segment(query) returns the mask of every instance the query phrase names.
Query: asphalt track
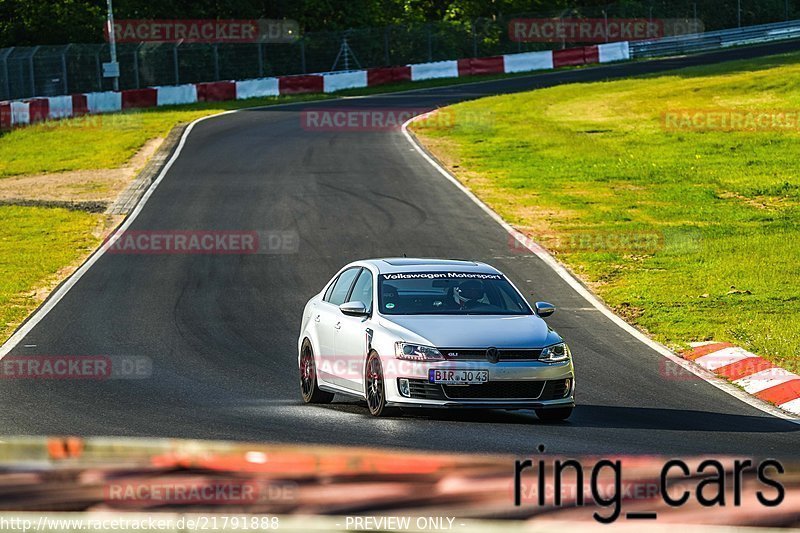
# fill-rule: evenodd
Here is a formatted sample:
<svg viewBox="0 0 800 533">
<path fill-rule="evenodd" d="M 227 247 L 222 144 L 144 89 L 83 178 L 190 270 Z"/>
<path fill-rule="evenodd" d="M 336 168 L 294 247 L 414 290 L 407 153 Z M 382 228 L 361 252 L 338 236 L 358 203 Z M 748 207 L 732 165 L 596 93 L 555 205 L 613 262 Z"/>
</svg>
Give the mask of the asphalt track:
<svg viewBox="0 0 800 533">
<path fill-rule="evenodd" d="M 139 355 L 153 360 L 153 376 L 143 380 L 71 381 L 6 379 L 0 382 L 0 433 L 5 434 L 62 434 L 221 439 L 395 447 L 453 451 L 533 454 L 537 444 L 559 454 L 724 454 L 797 457 L 800 425 L 772 417 L 698 379 L 672 380 L 663 376 L 664 358 L 623 331 L 591 307 L 537 257 L 510 252 L 508 234 L 418 155 L 400 132 L 321 132 L 302 129 L 299 114 L 303 108 L 432 108 L 456 101 L 565 83 L 605 79 L 800 49 L 798 41 L 680 58 L 546 73 L 485 83 L 278 108 L 253 109 L 203 121 L 189 134 L 184 150 L 131 226 L 130 230 L 294 230 L 300 234 L 300 253 L 277 255 L 104 255 L 11 353 L 15 355 Z M 476 259 L 498 266 L 535 300 L 549 300 L 560 308 L 548 322 L 569 340 L 576 360 L 579 406 L 567 424 L 543 424 L 529 413 L 433 411 L 386 419 L 371 419 L 363 405 L 343 397 L 330 406 L 304 406 L 299 397 L 295 345 L 302 306 L 341 265 L 356 258 L 403 255 Z"/>
</svg>

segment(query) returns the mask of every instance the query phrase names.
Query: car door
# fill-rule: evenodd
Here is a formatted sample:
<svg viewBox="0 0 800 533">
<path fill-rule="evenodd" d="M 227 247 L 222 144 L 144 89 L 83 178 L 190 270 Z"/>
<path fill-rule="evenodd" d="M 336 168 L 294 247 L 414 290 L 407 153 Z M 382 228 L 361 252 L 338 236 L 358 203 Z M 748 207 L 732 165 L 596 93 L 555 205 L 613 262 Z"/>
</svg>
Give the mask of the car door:
<svg viewBox="0 0 800 533">
<path fill-rule="evenodd" d="M 334 330 L 334 341 L 336 357 L 336 368 L 346 369 L 341 384 L 345 388 L 359 393 L 363 392 L 363 374 L 367 351 L 367 331 L 369 317 L 360 317 L 343 315 L 340 310 L 339 327 Z M 371 314 L 373 304 L 373 275 L 369 269 L 363 268 L 353 286 L 347 300 L 349 302 L 362 301 Z"/>
<path fill-rule="evenodd" d="M 362 267 L 353 267 L 342 272 L 325 293 L 324 297 L 316 306 L 312 314 L 317 332 L 318 344 L 319 374 L 322 380 L 335 385 L 341 385 L 343 370 L 336 368 L 335 359 L 335 346 L 334 333 L 337 327 L 341 327 L 340 321 L 343 315 L 338 308 L 340 304 L 345 302 Z"/>
</svg>

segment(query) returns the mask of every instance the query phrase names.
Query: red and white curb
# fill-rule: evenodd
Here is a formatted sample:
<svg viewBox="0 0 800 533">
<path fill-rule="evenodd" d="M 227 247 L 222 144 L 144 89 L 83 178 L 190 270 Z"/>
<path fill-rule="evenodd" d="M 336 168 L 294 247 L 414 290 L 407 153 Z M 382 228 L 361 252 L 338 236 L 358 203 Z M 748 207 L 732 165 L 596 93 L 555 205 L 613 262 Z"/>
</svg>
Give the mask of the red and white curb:
<svg viewBox="0 0 800 533">
<path fill-rule="evenodd" d="M 342 72 L 335 72 L 234 81 L 224 81 L 99 92 L 27 99 L 20 101 L 0 102 L 0 129 L 15 128 L 43 121 L 94 114 L 112 113 L 130 109 L 245 99 L 249 98 L 299 94 L 332 93 L 343 90 L 370 87 L 393 83 L 444 78 L 461 78 L 481 75 L 514 73 L 628 60 L 630 56 L 629 42 L 617 42 L 570 49 L 512 54 L 492 57 L 464 59 Z"/>
<path fill-rule="evenodd" d="M 796 416 L 800 408 L 790 400 L 782 403 L 780 408 L 748 392 L 699 365 L 692 364 L 662 344 L 652 339 L 617 315 L 598 298 L 576 277 L 545 249 L 514 228 L 463 184 L 428 153 L 409 131 L 409 125 L 416 120 L 422 120 L 434 111 L 411 118 L 402 125 L 402 132 L 415 151 L 442 176 L 449 181 L 503 228 L 522 246 L 528 249 L 557 274 L 579 295 L 618 327 L 665 358 L 711 385 L 750 406 L 771 415 L 800 425 L 800 418 Z"/>
<path fill-rule="evenodd" d="M 740 387 L 746 392 L 791 413 L 800 415 L 800 376 L 777 366 L 763 358 L 730 343 L 716 342 L 692 343 L 692 348 L 682 354 L 684 358 L 715 374 L 719 377 L 727 380 Z"/>
</svg>

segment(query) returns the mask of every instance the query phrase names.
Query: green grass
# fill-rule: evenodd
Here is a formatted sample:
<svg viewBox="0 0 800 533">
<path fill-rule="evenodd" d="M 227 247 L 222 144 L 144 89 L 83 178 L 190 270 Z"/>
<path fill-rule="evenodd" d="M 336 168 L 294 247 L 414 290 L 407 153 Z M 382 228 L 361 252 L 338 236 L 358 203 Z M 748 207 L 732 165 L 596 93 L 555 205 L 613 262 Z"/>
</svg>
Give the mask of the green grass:
<svg viewBox="0 0 800 533">
<path fill-rule="evenodd" d="M 116 168 L 127 162 L 148 140 L 165 136 L 175 124 L 189 122 L 201 117 L 227 110 L 334 98 L 338 96 L 357 96 L 461 84 L 527 75 L 528 74 L 497 75 L 429 80 L 420 82 L 407 82 L 360 89 L 350 89 L 331 95 L 320 94 L 258 98 L 234 101 L 196 104 L 139 110 L 105 115 L 95 115 L 45 123 L 17 129 L 0 135 L 0 178 L 13 176 L 66 171 Z"/>
<path fill-rule="evenodd" d="M 15 129 L 0 136 L 0 178 L 13 176 L 66 171 L 116 168 L 124 164 L 150 139 L 164 137 L 178 123 L 190 122 L 198 118 L 227 110 L 260 105 L 269 105 L 323 98 L 324 95 L 262 98 L 237 101 L 198 104 L 138 110 L 114 114 L 88 116 L 39 124 L 23 128 Z"/>
<path fill-rule="evenodd" d="M 486 121 L 458 122 L 451 129 L 418 125 L 415 130 L 444 161 L 454 164 L 458 176 L 507 220 L 554 247 L 558 257 L 589 283 L 599 295 L 630 321 L 676 349 L 691 341 L 712 340 L 731 341 L 796 371 L 800 358 L 800 152 L 800 127 L 782 131 L 733 131 L 667 130 L 662 113 L 677 110 L 800 110 L 800 53 L 732 63 L 610 82 L 568 85 L 525 93 L 487 98 L 452 106 L 455 117 L 468 115 L 492 117 Z M 615 236 L 631 235 L 660 235 L 654 248 L 636 250 L 602 246 Z M 565 236 L 574 233 L 598 236 L 601 246 L 564 247 Z"/>
<path fill-rule="evenodd" d="M 59 282 L 59 274 L 65 266 L 75 264 L 98 245 L 99 239 L 91 235 L 100 222 L 102 215 L 51 208 L 0 206 L 0 339 L 5 339 L 15 328 L 40 302 L 34 291 Z"/>
<path fill-rule="evenodd" d="M 333 98 L 337 96 L 357 96 L 469 83 L 494 79 L 518 77 L 526 74 L 512 74 L 389 84 L 378 87 L 342 91 L 334 95 L 306 95 L 260 98 L 237 101 L 198 104 L 150 109 L 56 121 L 0 133 L 0 179 L 20 175 L 115 168 L 125 164 L 149 140 L 165 136 L 176 125 L 227 110 Z M 40 302 L 36 294 L 60 281 L 66 266 L 75 264 L 87 256 L 100 242 L 91 234 L 103 221 L 103 216 L 54 208 L 0 206 L 0 342 L 4 341 Z"/>
</svg>

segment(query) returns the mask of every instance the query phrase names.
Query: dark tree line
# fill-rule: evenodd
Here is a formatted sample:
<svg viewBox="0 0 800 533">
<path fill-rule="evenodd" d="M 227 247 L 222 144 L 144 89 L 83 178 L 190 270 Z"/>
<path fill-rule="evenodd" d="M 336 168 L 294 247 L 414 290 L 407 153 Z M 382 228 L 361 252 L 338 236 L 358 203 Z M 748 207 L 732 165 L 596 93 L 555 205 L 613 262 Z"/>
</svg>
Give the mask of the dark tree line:
<svg viewBox="0 0 800 533">
<path fill-rule="evenodd" d="M 298 21 L 304 32 L 337 30 L 366 27 L 443 21 L 464 22 L 480 18 L 496 19 L 517 14 L 532 14 L 553 15 L 575 6 L 581 6 L 596 13 L 605 6 L 619 15 L 642 16 L 667 16 L 674 12 L 679 14 L 697 12 L 709 28 L 730 26 L 736 19 L 737 0 L 621 0 L 610 4 L 608 0 L 311 0 L 114 0 L 115 16 L 120 19 L 233 19 L 256 18 L 292 19 Z M 102 42 L 106 7 L 106 0 L 0 0 L 0 47 L 45 44 L 82 43 Z M 786 7 L 794 15 L 796 0 L 742 0 L 745 22 L 760 22 L 782 19 Z"/>
</svg>

